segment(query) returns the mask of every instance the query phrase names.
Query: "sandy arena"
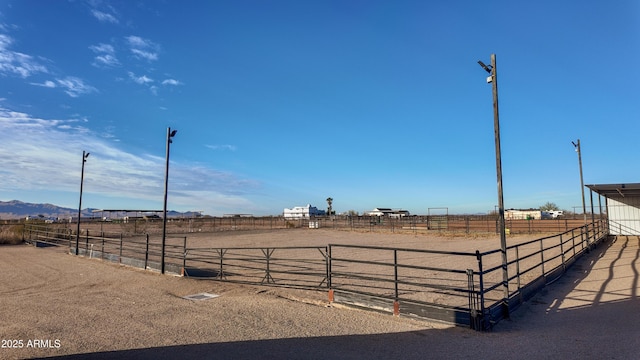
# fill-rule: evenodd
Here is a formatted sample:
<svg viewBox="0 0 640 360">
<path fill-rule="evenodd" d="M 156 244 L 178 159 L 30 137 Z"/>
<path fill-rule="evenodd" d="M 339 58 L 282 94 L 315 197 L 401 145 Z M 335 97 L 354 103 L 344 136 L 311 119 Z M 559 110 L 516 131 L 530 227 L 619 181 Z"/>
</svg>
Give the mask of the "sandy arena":
<svg viewBox="0 0 640 360">
<path fill-rule="evenodd" d="M 468 359 L 554 358 L 573 359 L 596 358 L 621 359 L 636 358 L 640 351 L 639 242 L 637 237 L 623 237 L 614 242 L 604 243 L 572 266 L 566 275 L 513 313 L 511 319 L 502 321 L 490 332 L 484 333 L 432 322 L 350 309 L 328 305 L 326 292 L 242 285 L 224 282 L 168 276 L 68 254 L 66 247 L 35 248 L 26 245 L 0 246 L 0 297 L 2 301 L 0 309 L 1 360 L 39 357 L 131 359 L 135 358 L 294 359 L 406 359 L 445 358 Z M 368 244 L 418 248 L 428 243 L 428 248 L 472 251 L 494 249 L 498 243 L 492 238 L 440 238 L 406 235 L 358 233 L 319 229 L 287 232 L 288 241 L 278 240 L 280 246 L 319 245 L 366 239 Z M 217 246 L 251 246 L 275 233 L 236 232 L 216 238 Z M 221 295 L 214 299 L 198 301 L 186 300 L 183 296 L 205 292 Z"/>
</svg>

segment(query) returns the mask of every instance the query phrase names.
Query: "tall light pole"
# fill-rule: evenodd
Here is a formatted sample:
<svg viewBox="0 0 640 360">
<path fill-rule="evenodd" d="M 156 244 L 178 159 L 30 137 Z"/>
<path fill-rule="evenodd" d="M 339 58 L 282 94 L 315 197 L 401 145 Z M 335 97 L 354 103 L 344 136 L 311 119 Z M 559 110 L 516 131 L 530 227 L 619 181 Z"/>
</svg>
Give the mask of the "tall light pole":
<svg viewBox="0 0 640 360">
<path fill-rule="evenodd" d="M 572 142 L 578 155 L 579 165 L 580 176 L 581 188 L 582 202 L 583 212 L 584 224 L 586 225 L 587 223 L 586 206 L 584 189 L 583 174 L 582 166 L 581 153 L 581 149 L 580 140 L 579 138 L 575 144 L 572 140 Z"/>
<path fill-rule="evenodd" d="M 504 317 L 509 319 L 509 292 L 508 285 L 509 279 L 507 265 L 508 264 L 506 247 L 505 214 L 503 195 L 501 155 L 499 119 L 498 96 L 498 85 L 496 59 L 496 55 L 491 53 L 491 65 L 486 65 L 481 61 L 477 62 L 489 75 L 485 81 L 492 84 L 494 121 L 494 130 L 496 157 L 497 188 L 498 194 L 499 220 L 500 242 L 502 258 L 503 286 L 503 293 L 502 308 Z"/>
<path fill-rule="evenodd" d="M 83 186 L 84 176 L 84 171 L 85 163 L 90 153 L 83 151 L 82 159 L 81 176 L 80 190 L 79 201 L 78 216 L 77 225 L 76 242 L 75 251 L 75 255 L 79 255 L 79 248 L 80 226 L 81 213 L 82 203 Z"/>
<path fill-rule="evenodd" d="M 167 128 L 166 151 L 166 161 L 165 174 L 164 195 L 163 218 L 163 222 L 161 258 L 161 273 L 164 274 L 165 272 L 165 253 L 166 237 L 167 215 L 167 206 L 168 188 L 169 166 L 170 145 L 172 142 L 172 138 L 177 134 L 177 129 L 172 131 L 170 127 Z"/>
</svg>

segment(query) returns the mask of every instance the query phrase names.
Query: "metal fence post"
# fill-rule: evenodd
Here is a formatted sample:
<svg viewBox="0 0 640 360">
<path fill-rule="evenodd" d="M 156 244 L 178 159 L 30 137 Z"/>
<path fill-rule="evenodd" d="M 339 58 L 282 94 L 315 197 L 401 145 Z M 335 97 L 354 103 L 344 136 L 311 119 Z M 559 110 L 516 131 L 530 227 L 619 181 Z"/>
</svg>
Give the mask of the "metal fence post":
<svg viewBox="0 0 640 360">
<path fill-rule="evenodd" d="M 545 276 L 544 255 L 544 249 L 543 240 L 541 239 L 539 240 L 540 244 L 540 249 L 541 263 L 540 261 L 541 267 L 541 271 L 542 271 L 541 275 L 544 276 Z M 545 281 L 546 283 L 546 280 Z"/>
<path fill-rule="evenodd" d="M 267 283 L 271 282 L 275 284 L 275 281 L 271 275 L 270 268 L 271 257 L 273 253 L 274 253 L 276 249 L 274 248 L 267 248 L 265 249 L 261 249 L 263 253 L 263 255 L 265 255 L 266 264 L 265 275 L 262 281 L 263 283 L 266 279 Z"/>
<path fill-rule="evenodd" d="M 397 249 L 393 249 L 394 255 L 394 292 L 395 290 L 394 297 L 394 315 L 399 316 L 399 295 L 398 274 L 398 264 Z"/>
<path fill-rule="evenodd" d="M 272 279 L 270 271 L 270 262 L 272 253 L 274 250 L 269 251 L 268 247 L 267 249 L 266 258 L 266 273 L 267 281 L 268 283 L 270 279 Z"/>
<path fill-rule="evenodd" d="M 120 234 L 120 242 L 119 259 L 119 263 L 122 263 L 121 258 L 122 260 L 123 244 L 123 237 L 121 232 Z"/>
<path fill-rule="evenodd" d="M 322 253 L 323 257 L 325 264 L 325 278 L 327 282 L 327 287 L 329 287 L 329 277 L 328 258 L 328 246 L 325 246 L 324 248 L 324 252 Z M 320 250 L 322 252 L 322 248 L 318 248 L 318 250 Z"/>
<path fill-rule="evenodd" d="M 479 284 L 478 282 L 479 290 L 478 288 L 480 306 L 479 307 L 480 313 L 476 313 L 477 321 L 478 325 L 480 326 L 480 330 L 484 330 L 486 325 L 485 314 L 485 307 L 484 292 L 485 294 L 484 285 L 484 272 L 483 267 L 482 256 L 480 252 L 476 249 L 476 255 L 478 266 Z"/>
<path fill-rule="evenodd" d="M 591 248 L 590 240 L 589 229 L 589 224 L 585 224 L 585 231 L 586 239 L 587 251 L 590 252 Z"/>
<path fill-rule="evenodd" d="M 182 272 L 182 276 L 184 276 L 186 271 L 186 265 L 187 247 L 187 238 L 185 235 L 184 239 L 183 248 L 183 261 Z"/>
<path fill-rule="evenodd" d="M 561 233 L 560 235 L 560 240 L 561 258 L 562 260 L 563 272 L 566 272 L 565 252 L 564 250 L 563 237 Z"/>
<path fill-rule="evenodd" d="M 520 268 L 519 255 L 519 246 L 515 246 L 516 266 L 516 270 L 517 286 L 517 290 L 522 300 L 521 284 Z"/>
<path fill-rule="evenodd" d="M 146 270 L 148 266 L 149 250 L 149 235 L 147 232 L 146 237 L 146 243 L 145 258 L 145 262 L 144 266 L 145 270 Z"/>
<path fill-rule="evenodd" d="M 334 299 L 334 292 L 332 284 L 332 248 L 330 244 L 327 247 L 327 265 L 326 263 L 327 270 L 327 274 L 328 296 L 328 301 L 333 303 Z"/>
<path fill-rule="evenodd" d="M 574 229 L 572 229 L 571 232 L 572 243 L 573 257 L 577 256 L 576 255 L 576 251 L 575 246 L 576 248 L 575 242 L 575 238 Z"/>
<path fill-rule="evenodd" d="M 477 300 L 477 295 L 475 291 L 475 286 L 473 276 L 473 269 L 466 269 L 468 285 L 467 283 L 468 298 L 469 318 L 470 328 L 474 330 L 479 330 L 480 325 L 479 322 L 479 318 L 477 308 L 478 307 Z"/>
<path fill-rule="evenodd" d="M 223 258 L 226 253 L 227 252 L 223 249 L 219 249 L 220 262 L 219 273 L 220 279 L 222 280 L 225 275 L 224 276 L 224 272 L 223 265 L 224 267 L 224 262 Z"/>
</svg>

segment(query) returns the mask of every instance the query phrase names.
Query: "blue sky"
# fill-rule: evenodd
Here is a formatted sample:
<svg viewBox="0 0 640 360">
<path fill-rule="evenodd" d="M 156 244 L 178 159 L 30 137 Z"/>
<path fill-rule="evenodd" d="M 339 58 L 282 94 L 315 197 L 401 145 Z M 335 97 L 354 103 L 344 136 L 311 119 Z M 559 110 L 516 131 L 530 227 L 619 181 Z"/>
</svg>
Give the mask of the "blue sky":
<svg viewBox="0 0 640 360">
<path fill-rule="evenodd" d="M 167 126 L 179 130 L 171 146 L 168 208 L 177 211 L 200 210 L 210 215 L 237 213 L 277 215 L 286 207 L 310 204 L 325 209 L 327 196 L 334 198 L 334 211 L 366 211 L 378 207 L 404 208 L 415 214 L 426 214 L 429 208 L 448 208 L 449 213 L 487 213 L 497 204 L 497 195 L 491 87 L 477 61 L 490 62 L 490 54 L 497 54 L 505 208 L 531 208 L 551 201 L 567 211 L 581 205 L 578 159 L 571 141 L 581 140 L 585 184 L 640 182 L 638 135 L 640 131 L 640 2 L 634 1 L 354 1 L 1 1 L 0 7 L 0 201 L 17 200 L 77 207 L 83 149 L 91 153 L 85 168 L 83 207 L 110 209 L 162 209 Z"/>
</svg>

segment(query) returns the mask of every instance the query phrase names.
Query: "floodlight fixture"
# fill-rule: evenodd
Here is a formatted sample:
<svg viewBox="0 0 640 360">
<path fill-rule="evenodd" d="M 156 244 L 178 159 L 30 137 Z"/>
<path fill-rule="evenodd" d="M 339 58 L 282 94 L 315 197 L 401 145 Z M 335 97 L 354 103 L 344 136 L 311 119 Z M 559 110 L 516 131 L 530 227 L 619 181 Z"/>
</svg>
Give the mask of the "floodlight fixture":
<svg viewBox="0 0 640 360">
<path fill-rule="evenodd" d="M 578 152 L 579 150 L 579 145 L 572 141 L 571 142 L 574 146 L 575 147 L 575 151 Z"/>
<path fill-rule="evenodd" d="M 492 65 L 486 65 L 481 61 L 479 59 L 478 63 L 487 73 L 491 74 L 493 68 Z"/>
</svg>

